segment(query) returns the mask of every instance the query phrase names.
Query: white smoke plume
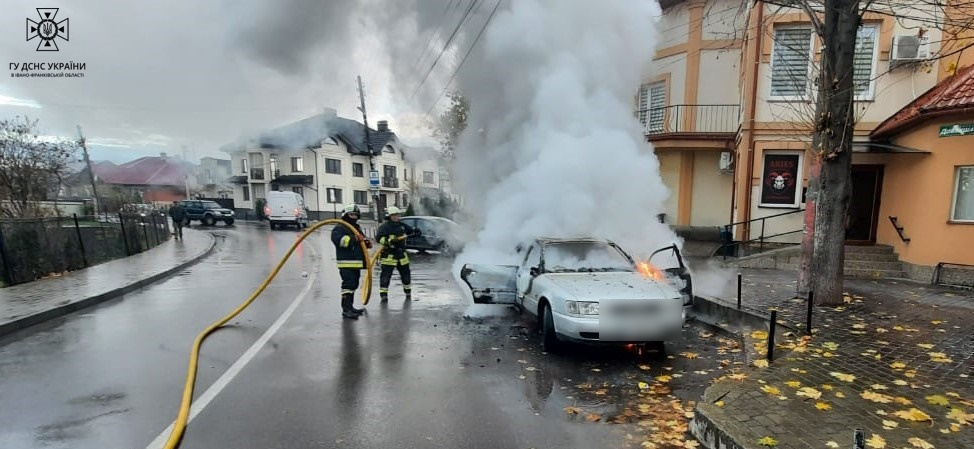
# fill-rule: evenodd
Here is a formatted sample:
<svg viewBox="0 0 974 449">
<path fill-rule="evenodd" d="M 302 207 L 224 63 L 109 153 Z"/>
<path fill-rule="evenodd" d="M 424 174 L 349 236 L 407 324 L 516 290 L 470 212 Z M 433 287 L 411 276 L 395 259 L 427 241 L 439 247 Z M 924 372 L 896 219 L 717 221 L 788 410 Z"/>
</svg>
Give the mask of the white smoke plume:
<svg viewBox="0 0 974 449">
<path fill-rule="evenodd" d="M 670 228 L 656 219 L 670 193 L 660 178 L 658 161 L 634 116 L 634 98 L 642 76 L 651 65 L 660 10 L 658 3 L 650 1 L 565 1 L 517 0 L 506 10 L 499 10 L 483 37 L 482 56 L 461 80 L 461 89 L 471 102 L 470 121 L 458 147 L 454 178 L 467 209 L 477 216 L 481 229 L 476 242 L 468 244 L 453 270 L 465 263 L 515 263 L 514 245 L 539 237 L 601 237 L 616 241 L 634 257 L 645 258 L 656 248 L 680 241 Z"/>
</svg>

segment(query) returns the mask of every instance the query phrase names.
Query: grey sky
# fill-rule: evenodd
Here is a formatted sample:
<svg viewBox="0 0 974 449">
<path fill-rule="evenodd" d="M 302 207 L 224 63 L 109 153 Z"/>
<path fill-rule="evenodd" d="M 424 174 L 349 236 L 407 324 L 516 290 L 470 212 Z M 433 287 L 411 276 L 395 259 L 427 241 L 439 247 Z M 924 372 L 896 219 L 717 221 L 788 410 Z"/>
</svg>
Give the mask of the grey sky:
<svg viewBox="0 0 974 449">
<path fill-rule="evenodd" d="M 472 0 L 281 0 L 130 2 L 103 0 L 39 3 L 22 0 L 5 0 L 0 22 L 0 62 L 6 71 L 0 81 L 0 116 L 26 115 L 40 119 L 44 133 L 74 136 L 80 123 L 92 145 L 94 158 L 122 161 L 163 151 L 178 155 L 186 145 L 190 157 L 223 156 L 216 148 L 252 130 L 281 125 L 321 112 L 324 107 L 334 107 L 342 117 L 359 118 L 355 76 L 361 74 L 366 85 L 370 124 L 385 119 L 408 143 L 423 144 L 426 137 L 418 116 L 430 107 L 494 5 L 494 0 L 478 1 L 455 41 L 419 94 L 410 101 L 412 93 Z M 58 40 L 59 52 L 35 52 L 37 40 L 25 42 L 25 18 L 37 19 L 37 6 L 61 8 L 55 20 L 69 19 L 69 42 Z M 9 63 L 85 62 L 84 78 L 11 78 Z M 431 51 L 424 50 L 434 30 L 439 29 Z M 415 64 L 422 51 L 426 53 L 420 68 Z"/>
</svg>

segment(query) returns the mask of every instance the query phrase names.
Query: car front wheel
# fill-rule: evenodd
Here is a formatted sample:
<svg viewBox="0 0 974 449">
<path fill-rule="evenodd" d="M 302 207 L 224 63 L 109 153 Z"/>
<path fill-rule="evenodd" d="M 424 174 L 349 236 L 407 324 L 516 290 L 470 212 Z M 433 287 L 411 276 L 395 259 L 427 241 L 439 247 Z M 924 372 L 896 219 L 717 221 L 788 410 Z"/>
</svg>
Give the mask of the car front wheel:
<svg viewBox="0 0 974 449">
<path fill-rule="evenodd" d="M 215 219 L 212 215 L 208 215 L 203 218 L 203 224 L 207 226 L 211 226 L 215 225 L 216 220 Z"/>
<path fill-rule="evenodd" d="M 229 226 L 233 225 L 234 221 L 234 219 L 230 218 L 232 219 L 226 219 L 225 221 L 225 225 Z"/>
<path fill-rule="evenodd" d="M 553 319 L 553 313 L 549 304 L 545 303 L 542 307 L 542 321 L 541 325 L 542 343 L 542 349 L 546 352 L 553 353 L 557 351 L 562 345 L 556 334 Z"/>
</svg>

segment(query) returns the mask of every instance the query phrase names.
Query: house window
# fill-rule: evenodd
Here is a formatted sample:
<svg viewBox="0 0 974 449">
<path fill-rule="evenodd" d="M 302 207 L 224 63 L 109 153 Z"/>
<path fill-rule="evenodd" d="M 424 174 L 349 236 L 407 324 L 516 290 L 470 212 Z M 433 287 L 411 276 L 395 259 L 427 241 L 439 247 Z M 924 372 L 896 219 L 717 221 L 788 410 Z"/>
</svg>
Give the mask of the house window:
<svg viewBox="0 0 974 449">
<path fill-rule="evenodd" d="M 243 201 L 250 201 L 250 187 L 248 186 L 242 186 L 242 193 Z"/>
<path fill-rule="evenodd" d="M 353 176 L 356 177 L 364 177 L 364 167 L 362 163 L 353 163 L 352 166 Z"/>
<path fill-rule="evenodd" d="M 291 157 L 291 173 L 298 173 L 303 171 L 303 161 L 304 161 L 303 157 Z"/>
<path fill-rule="evenodd" d="M 384 177 L 392 179 L 392 178 L 396 178 L 396 166 L 384 165 L 383 167 L 384 173 Z"/>
<path fill-rule="evenodd" d="M 956 169 L 955 177 L 954 192 L 952 206 L 951 220 L 961 222 L 974 222 L 974 166 L 961 166 Z"/>
<path fill-rule="evenodd" d="M 326 173 L 331 174 L 341 174 L 341 161 L 337 159 L 326 158 L 325 163 L 325 169 Z"/>
<path fill-rule="evenodd" d="M 388 145 L 384 147 L 384 151 L 388 153 L 395 153 L 395 149 L 392 146 Z"/>
<path fill-rule="evenodd" d="M 854 55 L 854 84 L 856 100 L 872 100 L 874 96 L 874 88 L 875 66 L 878 48 L 877 42 L 879 34 L 879 29 L 878 25 L 866 25 L 860 27 L 857 33 L 856 45 Z"/>
<path fill-rule="evenodd" d="M 270 178 L 273 179 L 277 178 L 279 175 L 279 171 L 276 156 L 272 156 L 269 158 L 270 174 Z"/>
<path fill-rule="evenodd" d="M 368 191 L 356 190 L 352 192 L 354 197 L 353 199 L 355 204 L 362 205 L 368 205 Z"/>
<path fill-rule="evenodd" d="M 423 171 L 423 183 L 426 184 L 434 184 L 434 172 L 430 171 Z"/>
<path fill-rule="evenodd" d="M 242 159 L 241 162 L 241 167 L 242 173 L 247 174 L 248 172 L 248 160 L 246 159 Z"/>
<path fill-rule="evenodd" d="M 663 128 L 665 108 L 665 92 L 666 85 L 664 81 L 648 84 L 644 84 L 640 87 L 639 98 L 639 121 L 646 127 L 648 131 L 662 132 Z"/>
<path fill-rule="evenodd" d="M 303 196 L 304 195 L 303 188 L 304 187 L 298 186 L 294 186 L 291 188 L 292 192 L 293 192 Z"/>
<path fill-rule="evenodd" d="M 780 27 L 775 29 L 773 50 L 771 64 L 771 87 L 770 96 L 780 99 L 799 99 L 806 96 L 810 87 L 810 69 L 812 57 L 812 48 L 813 36 L 812 29 L 806 25 L 796 27 Z"/>
<path fill-rule="evenodd" d="M 329 203 L 342 203 L 342 189 L 336 188 L 328 188 L 326 192 L 327 194 L 327 198 Z"/>
</svg>

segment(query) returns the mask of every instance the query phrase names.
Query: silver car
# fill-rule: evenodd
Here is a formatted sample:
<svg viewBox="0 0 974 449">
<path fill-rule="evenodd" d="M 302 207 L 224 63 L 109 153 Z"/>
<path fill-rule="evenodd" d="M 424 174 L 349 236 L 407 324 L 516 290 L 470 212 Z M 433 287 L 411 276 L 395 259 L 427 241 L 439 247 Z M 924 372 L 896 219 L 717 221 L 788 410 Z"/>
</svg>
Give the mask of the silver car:
<svg viewBox="0 0 974 449">
<path fill-rule="evenodd" d="M 661 348 L 663 341 L 680 340 L 687 309 L 693 301 L 691 276 L 676 245 L 657 250 L 646 262 L 637 262 L 613 242 L 601 239 L 562 239 L 540 238 L 517 251 L 524 256 L 519 266 L 466 264 L 461 268 L 461 277 L 470 289 L 475 302 L 479 304 L 512 304 L 536 316 L 541 331 L 544 350 L 554 350 L 564 342 L 603 343 L 651 343 Z M 676 266 L 662 270 L 651 264 L 655 256 L 672 250 Z"/>
</svg>

